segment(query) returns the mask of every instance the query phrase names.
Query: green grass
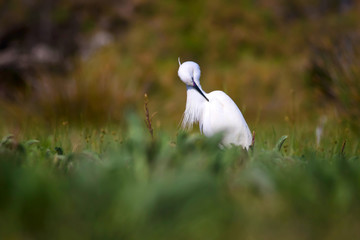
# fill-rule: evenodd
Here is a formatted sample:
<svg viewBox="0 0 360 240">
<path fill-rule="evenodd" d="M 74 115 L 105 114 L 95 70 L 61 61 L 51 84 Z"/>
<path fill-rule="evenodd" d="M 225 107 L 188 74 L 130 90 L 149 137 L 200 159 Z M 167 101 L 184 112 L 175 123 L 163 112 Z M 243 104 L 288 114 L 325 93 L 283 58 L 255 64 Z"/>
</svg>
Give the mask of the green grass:
<svg viewBox="0 0 360 240">
<path fill-rule="evenodd" d="M 4 137 L 0 149 L 0 235 L 2 239 L 240 239 L 359 239 L 360 211 L 360 159 L 359 138 L 331 122 L 325 130 L 320 147 L 315 145 L 314 131 L 310 124 L 299 127 L 258 127 L 255 148 L 248 152 L 238 148 L 218 149 L 219 136 L 208 139 L 200 135 L 179 132 L 175 135 L 155 129 L 155 138 L 153 142 L 142 120 L 131 114 L 125 127 L 117 128 L 72 127 L 65 122 L 51 130 L 40 127 L 29 129 L 16 137 Z M 279 152 L 276 148 L 277 142 L 282 135 L 289 135 Z"/>
</svg>

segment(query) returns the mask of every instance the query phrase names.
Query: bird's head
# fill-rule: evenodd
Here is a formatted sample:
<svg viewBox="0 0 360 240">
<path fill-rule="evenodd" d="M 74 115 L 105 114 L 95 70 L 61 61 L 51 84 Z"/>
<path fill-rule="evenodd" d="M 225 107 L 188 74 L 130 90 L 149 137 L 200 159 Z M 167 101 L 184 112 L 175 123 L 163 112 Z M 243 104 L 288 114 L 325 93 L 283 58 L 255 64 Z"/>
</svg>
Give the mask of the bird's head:
<svg viewBox="0 0 360 240">
<path fill-rule="evenodd" d="M 200 85 L 200 77 L 201 73 L 200 68 L 198 64 L 192 61 L 188 61 L 181 64 L 179 59 L 179 64 L 178 75 L 181 80 L 187 85 L 190 86 L 194 86 L 194 84 Z"/>
<path fill-rule="evenodd" d="M 207 101 L 209 101 L 208 99 L 203 92 L 200 87 L 200 77 L 201 73 L 200 68 L 198 64 L 192 61 L 187 61 L 181 64 L 180 59 L 178 59 L 179 63 L 178 75 L 182 82 L 183 82 L 188 86 L 194 87 Z"/>
</svg>

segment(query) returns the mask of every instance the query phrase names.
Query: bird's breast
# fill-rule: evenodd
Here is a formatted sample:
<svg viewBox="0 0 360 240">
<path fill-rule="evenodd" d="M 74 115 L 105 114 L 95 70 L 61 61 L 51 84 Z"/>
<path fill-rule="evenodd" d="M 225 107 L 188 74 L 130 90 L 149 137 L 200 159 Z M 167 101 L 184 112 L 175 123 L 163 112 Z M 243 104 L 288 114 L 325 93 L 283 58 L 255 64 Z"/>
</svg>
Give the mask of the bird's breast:
<svg viewBox="0 0 360 240">
<path fill-rule="evenodd" d="M 224 105 L 215 98 L 211 98 L 208 102 L 204 104 L 203 112 L 201 120 L 201 126 L 203 134 L 207 136 L 211 136 L 217 133 L 222 131 L 226 131 L 228 120 L 227 122 L 226 117 L 224 114 Z"/>
</svg>

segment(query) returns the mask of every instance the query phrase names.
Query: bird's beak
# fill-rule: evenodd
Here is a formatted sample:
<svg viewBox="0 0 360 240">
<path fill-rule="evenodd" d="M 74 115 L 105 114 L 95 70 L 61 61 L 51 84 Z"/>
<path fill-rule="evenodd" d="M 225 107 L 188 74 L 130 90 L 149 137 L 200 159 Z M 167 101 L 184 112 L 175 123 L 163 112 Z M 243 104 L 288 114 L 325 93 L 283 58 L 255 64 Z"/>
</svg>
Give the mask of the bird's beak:
<svg viewBox="0 0 360 240">
<path fill-rule="evenodd" d="M 181 66 L 180 57 L 178 57 L 179 66 Z"/>
<path fill-rule="evenodd" d="M 194 80 L 193 77 L 192 79 L 194 86 L 193 86 L 205 99 L 209 102 L 208 98 L 205 96 L 205 95 L 197 85 Z"/>
</svg>

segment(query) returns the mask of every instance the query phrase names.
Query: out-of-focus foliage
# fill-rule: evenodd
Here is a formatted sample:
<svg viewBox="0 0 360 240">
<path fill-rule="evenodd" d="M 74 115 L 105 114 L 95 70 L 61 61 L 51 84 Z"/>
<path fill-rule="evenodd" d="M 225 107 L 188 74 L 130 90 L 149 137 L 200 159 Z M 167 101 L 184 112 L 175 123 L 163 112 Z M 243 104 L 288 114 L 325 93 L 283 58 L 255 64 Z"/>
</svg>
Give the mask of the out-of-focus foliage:
<svg viewBox="0 0 360 240">
<path fill-rule="evenodd" d="M 0 143 L 0 239 L 87 239 L 91 238 L 130 239 L 300 239 L 308 238 L 321 239 L 359 239 L 360 189 L 359 141 L 348 131 L 340 131 L 333 127 L 328 128 L 320 145 L 316 149 L 312 130 L 290 128 L 284 132 L 290 136 L 279 150 L 274 147 L 281 134 L 272 130 L 262 131 L 257 136 L 254 150 L 247 152 L 239 148 L 223 149 L 218 148 L 219 136 L 209 139 L 196 135 L 189 136 L 180 132 L 172 142 L 166 133 L 157 132 L 153 141 L 141 120 L 134 115 L 129 115 L 126 133 L 115 127 L 107 127 L 103 129 L 75 128 L 63 123 L 51 131 L 39 126 L 22 132 L 17 136 L 5 136 Z M 346 138 L 347 144 L 342 146 Z M 31 139 L 25 136 L 36 137 Z"/>
<path fill-rule="evenodd" d="M 314 52 L 309 77 L 309 82 L 312 86 L 317 88 L 322 95 L 318 96 L 320 99 L 334 103 L 339 111 L 349 119 L 356 131 L 360 131 L 358 121 L 360 114 L 360 60 L 360 51 L 358 43 L 360 42 L 360 35 L 356 35 L 352 36 L 341 36 L 336 41 L 325 44 L 320 47 L 314 47 Z M 323 101 L 323 107 L 325 104 Z"/>
</svg>

